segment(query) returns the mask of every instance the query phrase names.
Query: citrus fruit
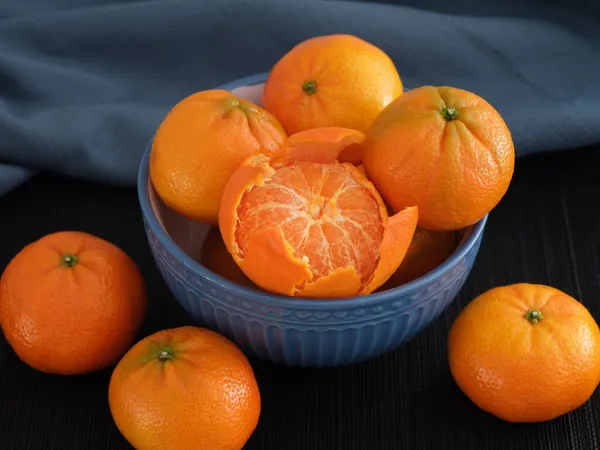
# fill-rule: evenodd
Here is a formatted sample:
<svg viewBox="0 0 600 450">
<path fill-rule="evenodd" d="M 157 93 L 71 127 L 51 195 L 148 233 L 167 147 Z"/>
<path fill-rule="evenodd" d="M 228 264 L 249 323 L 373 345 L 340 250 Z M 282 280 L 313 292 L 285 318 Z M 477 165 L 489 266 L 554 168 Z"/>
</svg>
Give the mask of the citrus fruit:
<svg viewBox="0 0 600 450">
<path fill-rule="evenodd" d="M 63 231 L 47 235 L 23 248 L 7 265 L 0 280 L 0 324 L 7 340 L 19 358 L 30 366 L 42 372 L 62 374 L 81 374 L 95 371 L 116 363 L 134 341 L 143 320 L 146 308 L 146 292 L 142 277 L 135 263 L 118 247 L 98 237 L 80 232 Z"/>
<path fill-rule="evenodd" d="M 369 178 L 394 212 L 416 204 L 419 208 L 419 227 L 432 230 L 457 230 L 476 223 L 497 205 L 506 192 L 513 174 L 515 158 L 513 142 L 508 128 L 499 113 L 482 98 L 470 92 L 456 88 L 424 86 L 405 93 L 382 111 L 369 130 L 364 147 L 364 167 Z"/>
<path fill-rule="evenodd" d="M 238 347 L 225 337 L 208 329 L 187 326 L 157 332 L 134 345 L 115 367 L 109 385 L 109 405 L 115 423 L 120 431 L 133 447 L 140 450 L 240 450 L 256 428 L 261 410 L 260 392 L 251 366 L 246 357 Z"/>
<path fill-rule="evenodd" d="M 383 50 L 353 35 L 337 34 L 310 38 L 296 45 L 277 62 L 270 71 L 264 88 L 262 101 L 263 107 L 275 115 L 289 134 L 320 127 L 343 127 L 357 130 L 365 133 L 375 118 L 385 106 L 402 94 L 402 83 L 394 63 Z"/>
<path fill-rule="evenodd" d="M 398 270 L 391 276 L 386 285 L 390 287 L 396 287 L 414 280 L 430 272 L 441 264 L 450 256 L 457 246 L 457 239 L 456 232 L 452 231 L 430 231 L 417 227 L 407 252 Z"/>
<path fill-rule="evenodd" d="M 400 264 L 409 246 L 418 218 L 417 208 L 408 208 L 389 218 L 384 202 L 368 179 L 352 164 L 337 162 L 336 158 L 347 146 L 360 144 L 364 139 L 364 133 L 343 128 L 328 127 L 308 130 L 294 134 L 287 139 L 281 153 L 273 159 L 262 155 L 251 157 L 235 171 L 224 191 L 220 214 L 220 227 L 224 242 L 234 259 L 250 279 L 265 290 L 289 296 L 318 297 L 340 297 L 368 294 L 383 284 Z"/>
<path fill-rule="evenodd" d="M 218 221 L 218 216 L 221 194 L 228 179 L 233 172 L 248 156 L 259 153 L 272 154 L 278 150 L 286 135 L 276 118 L 258 106 L 225 90 L 215 89 L 195 93 L 180 101 L 166 116 L 156 132 L 152 145 L 149 167 L 151 180 L 157 193 L 169 208 L 191 219 L 216 225 Z"/>
<path fill-rule="evenodd" d="M 495 288 L 483 293 L 464 308 L 451 327 L 448 345 L 451 372 L 461 390 L 480 408 L 504 420 L 512 422 L 538 422 L 550 420 L 578 408 L 589 399 L 600 381 L 600 331 L 594 319 L 583 305 L 567 294 L 548 286 L 523 283 Z"/>
<path fill-rule="evenodd" d="M 244 286 L 256 288 L 256 285 L 247 277 L 234 260 L 223 241 L 220 231 L 218 227 L 211 227 L 202 245 L 200 256 L 200 263 L 205 267 L 215 273 L 233 282 Z"/>
</svg>

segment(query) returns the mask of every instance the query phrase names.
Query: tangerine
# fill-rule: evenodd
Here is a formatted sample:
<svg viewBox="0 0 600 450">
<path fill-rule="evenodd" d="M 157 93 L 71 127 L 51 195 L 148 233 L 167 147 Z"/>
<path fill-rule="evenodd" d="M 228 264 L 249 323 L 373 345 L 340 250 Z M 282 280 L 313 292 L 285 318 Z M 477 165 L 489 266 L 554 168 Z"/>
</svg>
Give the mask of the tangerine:
<svg viewBox="0 0 600 450">
<path fill-rule="evenodd" d="M 157 193 L 169 208 L 191 219 L 216 225 L 222 192 L 231 174 L 248 156 L 260 153 L 271 155 L 278 150 L 286 137 L 285 132 L 275 117 L 260 107 L 225 90 L 215 89 L 198 92 L 185 98 L 172 108 L 158 128 L 152 144 L 149 168 L 150 178 Z"/>
<path fill-rule="evenodd" d="M 508 189 L 513 174 L 515 159 L 514 147 L 510 132 L 500 114 L 485 100 L 473 93 L 456 88 L 424 86 L 406 92 L 382 111 L 369 130 L 364 147 L 364 167 L 368 176 L 393 211 L 399 211 L 408 206 L 417 205 L 419 209 L 419 227 L 431 230 L 458 230 L 476 223 L 497 205 Z"/>
<path fill-rule="evenodd" d="M 0 280 L 0 325 L 7 340 L 19 358 L 33 368 L 43 372 L 61 374 L 81 374 L 103 369 L 117 362 L 133 342 L 141 326 L 146 310 L 146 289 L 140 272 L 133 260 L 118 247 L 100 238 L 86 233 L 66 231 L 47 235 L 23 248 L 7 265 Z"/>
<path fill-rule="evenodd" d="M 263 155 L 251 157 L 234 172 L 224 192 L 220 213 L 220 228 L 225 244 L 236 262 L 251 280 L 265 290 L 289 296 L 320 297 L 338 297 L 368 294 L 382 285 L 399 266 L 409 246 L 418 218 L 417 207 L 408 208 L 389 218 L 386 207 L 371 182 L 351 163 L 339 163 L 336 159 L 343 150 L 364 141 L 364 134 L 354 130 L 332 127 L 313 129 L 294 134 L 287 139 L 281 152 L 273 159 Z"/>
<path fill-rule="evenodd" d="M 264 108 L 275 115 L 289 134 L 320 127 L 341 127 L 353 129 L 366 133 L 372 122 L 385 106 L 402 94 L 403 90 L 401 79 L 393 62 L 384 51 L 372 44 L 358 37 L 344 34 L 334 34 L 307 39 L 295 46 L 274 65 L 269 74 L 264 88 L 262 103 Z M 360 155 L 349 149 L 345 160 L 355 163 L 360 159 Z"/>
<path fill-rule="evenodd" d="M 512 422 L 538 422 L 550 420 L 578 408 L 589 399 L 600 381 L 600 331 L 593 317 L 582 304 L 562 291 L 548 286 L 521 283 L 491 289 L 479 296 L 463 309 L 452 325 L 448 341 L 449 361 L 451 372 L 461 390 L 480 408 L 504 420 Z"/>
<path fill-rule="evenodd" d="M 261 409 L 260 392 L 251 366 L 243 352 L 233 343 L 222 335 L 208 329 L 187 326 L 178 328 L 163 330 L 145 338 L 133 346 L 115 367 L 109 385 L 109 405 L 115 423 L 120 431 L 132 446 L 140 450 L 241 450 L 257 426 Z"/>
</svg>

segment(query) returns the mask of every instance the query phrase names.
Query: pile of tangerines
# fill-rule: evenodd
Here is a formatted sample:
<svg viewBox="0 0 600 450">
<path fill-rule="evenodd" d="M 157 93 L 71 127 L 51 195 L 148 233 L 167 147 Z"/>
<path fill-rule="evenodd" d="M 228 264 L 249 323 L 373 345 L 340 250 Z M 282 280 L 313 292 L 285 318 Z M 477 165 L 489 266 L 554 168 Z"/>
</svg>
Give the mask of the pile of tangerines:
<svg viewBox="0 0 600 450">
<path fill-rule="evenodd" d="M 221 89 L 197 92 L 175 105 L 158 128 L 151 148 L 150 175 L 155 191 L 167 206 L 188 218 L 215 226 L 202 251 L 202 263 L 235 281 L 281 295 L 314 298 L 360 296 L 412 281 L 442 263 L 455 249 L 460 231 L 482 219 L 505 195 L 513 174 L 515 155 L 511 134 L 500 114 L 480 96 L 458 88 L 425 86 L 405 91 L 395 65 L 381 49 L 352 35 L 333 35 L 307 39 L 282 56 L 269 73 L 260 105 Z M 127 440 L 137 449 L 241 450 L 258 424 L 261 408 L 259 388 L 247 358 L 231 341 L 212 331 L 191 326 L 161 331 L 134 343 L 146 312 L 146 289 L 136 264 L 120 249 L 96 236 L 71 231 L 51 234 L 26 246 L 7 266 L 0 281 L 0 324 L 7 340 L 21 360 L 44 373 L 83 374 L 115 365 L 107 394 L 114 421 Z M 459 387 L 478 407 L 509 422 L 547 421 L 576 409 L 588 400 L 600 381 L 600 330 L 585 306 L 553 287 L 525 283 L 494 288 L 474 299 L 456 318 L 448 339 L 449 368 Z"/>
<path fill-rule="evenodd" d="M 499 113 L 481 97 L 458 88 L 425 86 L 403 92 L 403 84 L 394 63 L 381 49 L 355 36 L 335 35 L 308 39 L 292 49 L 274 65 L 264 85 L 261 106 L 226 90 L 216 89 L 195 93 L 179 102 L 164 119 L 153 140 L 149 171 L 155 190 L 167 206 L 192 220 L 218 225 L 224 246 L 237 266 L 253 284 L 269 292 L 289 296 L 316 297 L 345 297 L 368 294 L 386 284 L 386 288 L 403 284 L 435 268 L 451 254 L 457 243 L 458 232 L 480 220 L 502 200 L 513 174 L 515 155 L 510 132 Z M 209 264 L 209 268 L 229 278 L 240 279 L 229 265 L 227 272 Z"/>
</svg>

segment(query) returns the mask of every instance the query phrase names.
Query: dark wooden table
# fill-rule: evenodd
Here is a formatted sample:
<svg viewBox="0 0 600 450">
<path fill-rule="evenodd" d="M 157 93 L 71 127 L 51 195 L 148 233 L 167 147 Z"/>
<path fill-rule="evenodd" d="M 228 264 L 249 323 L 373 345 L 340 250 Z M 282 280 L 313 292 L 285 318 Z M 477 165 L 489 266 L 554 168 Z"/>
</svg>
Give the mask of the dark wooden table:
<svg viewBox="0 0 600 450">
<path fill-rule="evenodd" d="M 274 450 L 317 450 L 442 449 L 473 450 L 496 449 L 592 450 L 600 448 L 600 393 L 596 393 L 589 402 L 575 412 L 544 424 L 507 424 L 479 410 L 456 387 L 447 367 L 446 340 L 449 327 L 461 308 L 476 295 L 494 286 L 523 281 L 548 284 L 570 293 L 588 307 L 593 315 L 600 320 L 600 147 L 542 155 L 518 160 L 514 180 L 505 198 L 491 215 L 475 267 L 459 296 L 440 318 L 405 346 L 367 363 L 335 369 L 315 370 L 288 368 L 252 361 L 261 388 L 263 409 L 259 426 L 248 443 L 247 449 Z M 48 233 L 66 229 L 87 231 L 109 240 L 123 248 L 140 265 L 149 289 L 149 313 L 141 334 L 192 322 L 172 297 L 160 277 L 147 246 L 134 189 L 94 184 L 43 173 L 0 200 L 0 270 L 24 245 Z M 50 376 L 36 372 L 19 361 L 2 336 L 0 340 L 0 450 L 55 449 L 129 449 L 113 423 L 107 403 L 107 388 L 111 370 L 79 377 Z"/>
</svg>

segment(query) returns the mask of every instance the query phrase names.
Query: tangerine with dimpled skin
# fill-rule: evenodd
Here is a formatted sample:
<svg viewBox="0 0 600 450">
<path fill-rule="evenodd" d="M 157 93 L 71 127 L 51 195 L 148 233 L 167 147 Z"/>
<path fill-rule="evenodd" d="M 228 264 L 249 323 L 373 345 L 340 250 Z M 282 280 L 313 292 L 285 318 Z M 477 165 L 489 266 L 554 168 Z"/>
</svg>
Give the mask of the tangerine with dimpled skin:
<svg viewBox="0 0 600 450">
<path fill-rule="evenodd" d="M 408 208 L 389 218 L 386 207 L 372 184 L 356 167 L 348 163 L 339 163 L 336 159 L 343 150 L 353 145 L 360 145 L 364 140 L 364 134 L 354 130 L 334 127 L 324 127 L 297 133 L 287 139 L 280 154 L 275 159 L 260 155 L 249 159 L 236 170 L 225 189 L 220 212 L 220 227 L 224 242 L 237 263 L 252 281 L 267 291 L 290 296 L 317 297 L 341 297 L 367 294 L 381 286 L 398 267 L 406 253 L 415 229 L 418 217 L 417 208 Z"/>
<path fill-rule="evenodd" d="M 461 390 L 480 408 L 502 419 L 512 422 L 538 422 L 550 420 L 578 408 L 589 399 L 600 381 L 600 331 L 593 317 L 583 305 L 567 294 L 549 286 L 522 283 L 494 288 L 480 295 L 464 308 L 452 325 L 448 341 L 449 361 L 451 372 Z"/>
<path fill-rule="evenodd" d="M 416 204 L 419 208 L 419 227 L 431 230 L 458 230 L 471 225 L 480 220 L 497 205 L 508 189 L 513 174 L 515 158 L 514 147 L 510 132 L 501 116 L 488 102 L 471 92 L 451 87 L 424 86 L 408 91 L 383 110 L 369 130 L 364 148 L 363 162 L 366 173 L 394 212 Z"/>
<path fill-rule="evenodd" d="M 66 375 L 87 373 L 102 369 L 116 363 L 133 342 L 141 326 L 146 310 L 146 290 L 140 271 L 132 259 L 114 244 L 87 233 L 64 231 L 47 235 L 23 248 L 6 267 L 0 280 L 0 324 L 7 340 L 20 359 L 39 371 Z"/>
<path fill-rule="evenodd" d="M 145 338 L 132 347 L 114 369 L 110 382 L 108 395 L 110 408 L 114 421 L 122 434 L 137 450 L 241 450 L 257 426 L 261 410 L 260 392 L 252 368 L 243 352 L 234 344 L 222 335 L 207 329 L 187 326 L 173 329 L 163 330 Z"/>
<path fill-rule="evenodd" d="M 394 63 L 384 51 L 370 43 L 355 36 L 342 34 L 334 34 L 307 39 L 295 46 L 278 61 L 270 71 L 264 87 L 262 103 L 264 107 L 278 118 L 289 135 L 312 128 L 329 127 L 343 127 L 353 129 L 366 133 L 370 125 L 383 108 L 403 93 L 402 83 Z M 348 154 L 345 159 L 356 164 L 360 158 L 360 153 Z"/>
<path fill-rule="evenodd" d="M 158 128 L 153 141 L 149 165 L 150 177 L 156 192 L 171 209 L 191 219 L 216 225 L 222 192 L 231 174 L 248 156 L 260 153 L 270 155 L 277 152 L 287 135 L 275 117 L 260 107 L 225 90 L 214 89 L 196 93 L 185 98 L 172 108 Z"/>
</svg>

